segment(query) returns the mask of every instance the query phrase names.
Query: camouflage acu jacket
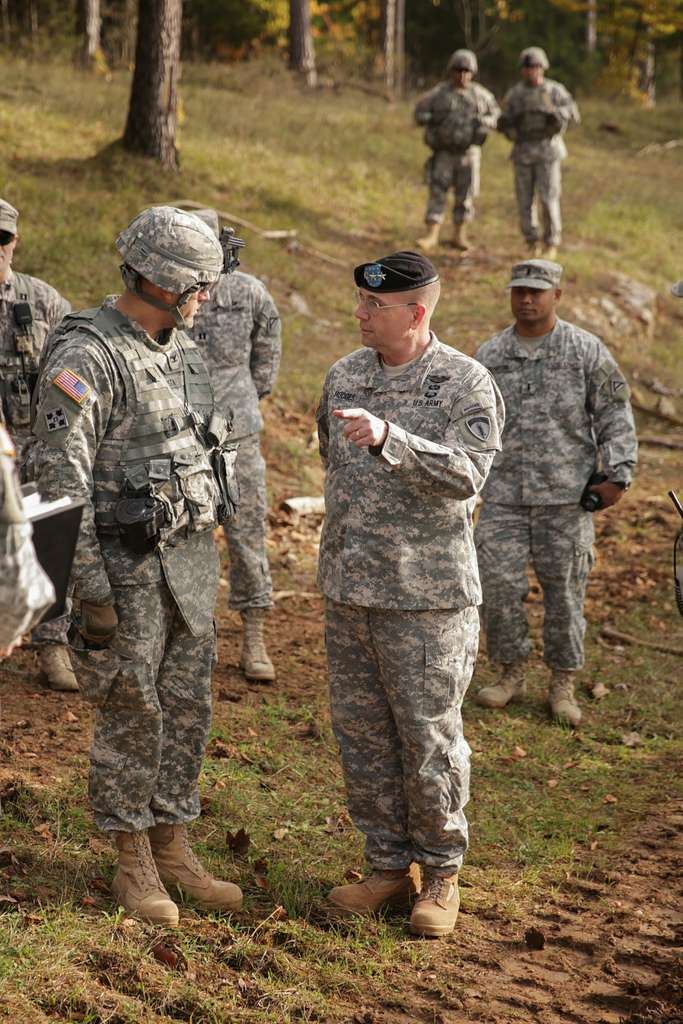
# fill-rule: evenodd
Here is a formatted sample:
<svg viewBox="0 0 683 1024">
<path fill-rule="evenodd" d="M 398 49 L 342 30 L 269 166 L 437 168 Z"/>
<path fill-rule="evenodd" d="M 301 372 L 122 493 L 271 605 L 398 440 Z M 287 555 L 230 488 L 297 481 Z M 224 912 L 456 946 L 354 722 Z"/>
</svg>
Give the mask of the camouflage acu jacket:
<svg viewBox="0 0 683 1024">
<path fill-rule="evenodd" d="M 237 439 L 262 430 L 263 422 L 259 408 L 259 400 L 271 393 L 277 376 L 281 353 L 281 326 L 277 308 L 263 283 L 251 275 L 237 271 L 230 275 L 223 275 L 212 291 L 211 298 L 199 308 L 190 334 L 200 349 L 211 374 L 217 409 L 225 415 L 231 410 L 234 416 L 233 437 Z"/>
<path fill-rule="evenodd" d="M 70 310 L 71 306 L 54 288 L 37 278 L 11 271 L 6 282 L 0 284 L 0 396 L 7 424 L 18 446 L 28 437 L 30 422 L 30 390 L 35 378 L 42 348 L 48 334 Z M 31 309 L 31 323 L 22 329 L 17 324 L 14 313 L 15 303 L 27 302 Z"/>
<path fill-rule="evenodd" d="M 580 119 L 578 108 L 570 93 L 561 83 L 546 78 L 542 84 L 535 88 L 520 81 L 507 92 L 502 104 L 503 111 L 498 126 L 514 143 L 511 153 L 511 160 L 524 164 L 561 160 L 567 157 L 567 149 L 563 137 L 570 122 L 579 123 Z M 550 114 L 556 121 L 557 131 L 550 136 L 544 137 L 549 129 L 540 126 L 547 118 Z"/>
<path fill-rule="evenodd" d="M 599 467 L 611 480 L 630 483 L 637 458 L 637 443 L 628 386 L 613 356 L 595 335 L 559 319 L 553 330 L 531 356 L 517 343 L 513 325 L 491 338 L 480 347 L 475 357 L 491 371 L 503 396 L 507 411 L 502 450 L 496 457 L 483 493 L 484 500 L 511 505 L 546 505 L 578 502 L 590 475 Z"/>
<path fill-rule="evenodd" d="M 432 338 L 422 357 L 394 379 L 386 377 L 376 351 L 360 349 L 337 361 L 327 374 L 317 415 L 320 452 L 326 471 L 326 517 L 321 540 L 318 583 L 325 595 L 339 602 L 368 607 L 415 609 L 462 608 L 480 603 L 481 595 L 472 531 L 472 515 L 476 496 L 484 483 L 499 444 L 505 414 L 501 398 L 489 374 L 472 359 Z M 334 409 L 361 407 L 389 422 L 389 434 L 378 456 L 349 442 L 342 433 L 342 422 L 331 415 Z"/>
<path fill-rule="evenodd" d="M 478 127 L 490 130 L 495 128 L 500 110 L 492 93 L 478 83 L 470 83 L 466 88 L 458 89 L 444 81 L 422 97 L 416 105 L 414 115 L 417 123 L 425 126 L 425 143 L 435 151 L 444 149 L 455 152 L 465 152 L 473 143 L 473 134 Z"/>
</svg>

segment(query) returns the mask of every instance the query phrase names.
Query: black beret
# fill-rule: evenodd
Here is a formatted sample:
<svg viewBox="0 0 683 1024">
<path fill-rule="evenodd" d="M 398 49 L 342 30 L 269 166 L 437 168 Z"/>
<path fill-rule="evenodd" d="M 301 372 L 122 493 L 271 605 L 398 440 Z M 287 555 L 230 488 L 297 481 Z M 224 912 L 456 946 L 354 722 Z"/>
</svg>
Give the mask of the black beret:
<svg viewBox="0 0 683 1024">
<path fill-rule="evenodd" d="M 400 251 L 374 261 L 362 264 L 356 267 L 354 271 L 355 284 L 359 287 L 381 293 L 401 292 L 423 287 L 439 280 L 439 275 L 431 261 L 424 255 L 410 251 Z"/>
</svg>

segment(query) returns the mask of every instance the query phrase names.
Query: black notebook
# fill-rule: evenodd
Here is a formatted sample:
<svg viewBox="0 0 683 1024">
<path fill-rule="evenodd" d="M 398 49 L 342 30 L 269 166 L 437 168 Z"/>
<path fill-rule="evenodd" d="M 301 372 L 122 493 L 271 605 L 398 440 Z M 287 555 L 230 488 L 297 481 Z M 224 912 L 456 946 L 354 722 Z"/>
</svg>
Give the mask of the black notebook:
<svg viewBox="0 0 683 1024">
<path fill-rule="evenodd" d="M 42 502 L 34 485 L 29 484 L 22 488 L 26 515 L 33 528 L 33 541 L 38 560 L 54 585 L 56 600 L 42 618 L 41 623 L 55 618 L 64 613 L 68 586 L 85 500 L 68 497 Z"/>
</svg>

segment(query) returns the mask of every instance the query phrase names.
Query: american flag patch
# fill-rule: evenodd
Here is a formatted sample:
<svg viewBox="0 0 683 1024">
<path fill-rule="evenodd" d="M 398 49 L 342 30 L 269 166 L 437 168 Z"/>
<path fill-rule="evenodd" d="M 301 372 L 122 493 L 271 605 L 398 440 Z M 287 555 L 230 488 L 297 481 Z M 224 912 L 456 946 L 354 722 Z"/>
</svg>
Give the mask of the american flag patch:
<svg viewBox="0 0 683 1024">
<path fill-rule="evenodd" d="M 76 374 L 72 371 L 68 369 L 64 369 L 53 379 L 52 384 L 60 389 L 78 405 L 82 405 L 91 391 L 91 387 Z"/>
</svg>

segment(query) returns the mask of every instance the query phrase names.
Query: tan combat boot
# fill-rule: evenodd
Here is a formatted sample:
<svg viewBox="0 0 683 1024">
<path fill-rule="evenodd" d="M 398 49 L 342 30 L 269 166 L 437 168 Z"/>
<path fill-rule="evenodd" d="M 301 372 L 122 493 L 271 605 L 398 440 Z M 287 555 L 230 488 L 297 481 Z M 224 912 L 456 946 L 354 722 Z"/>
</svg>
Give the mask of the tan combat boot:
<svg viewBox="0 0 683 1024">
<path fill-rule="evenodd" d="M 438 875 L 428 868 L 424 868 L 422 889 L 418 896 L 412 911 L 409 926 L 411 933 L 424 936 L 438 937 L 449 934 L 453 931 L 458 916 L 459 906 L 458 874 Z"/>
<path fill-rule="evenodd" d="M 77 680 L 72 667 L 67 646 L 60 644 L 46 644 L 39 649 L 38 658 L 40 668 L 46 676 L 50 689 L 58 691 L 75 692 L 79 689 Z"/>
<path fill-rule="evenodd" d="M 360 882 L 339 886 L 332 889 L 327 898 L 337 912 L 350 915 L 368 915 L 377 911 L 385 904 L 406 905 L 416 891 L 409 868 L 393 870 L 384 870 L 374 869 L 368 877 Z"/>
<path fill-rule="evenodd" d="M 541 257 L 542 253 L 542 247 L 540 241 L 527 241 L 527 256 L 530 258 L 536 258 Z"/>
<path fill-rule="evenodd" d="M 462 222 L 460 223 L 455 223 L 452 243 L 454 247 L 465 252 L 470 249 L 466 223 Z"/>
<path fill-rule="evenodd" d="M 240 911 L 243 899 L 240 888 L 232 883 L 214 879 L 203 866 L 190 847 L 185 825 L 158 824 L 149 830 L 149 837 L 153 857 L 161 879 L 167 884 L 175 883 L 206 910 L 231 911 Z"/>
<path fill-rule="evenodd" d="M 518 700 L 526 694 L 526 686 L 525 675 L 526 663 L 523 659 L 517 662 L 503 664 L 500 670 L 498 683 L 482 688 L 475 696 L 475 701 L 481 706 L 491 708 L 503 708 L 510 702 Z"/>
<path fill-rule="evenodd" d="M 425 235 L 417 240 L 417 245 L 425 252 L 432 252 L 438 247 L 441 224 L 437 222 L 427 222 L 427 231 Z"/>
<path fill-rule="evenodd" d="M 119 905 L 131 916 L 153 924 L 174 927 L 178 924 L 179 912 L 177 907 L 162 884 L 152 855 L 148 833 L 143 831 L 136 832 L 117 832 L 115 836 L 119 853 L 118 868 L 111 886 L 112 894 Z"/>
<path fill-rule="evenodd" d="M 581 722 L 582 714 L 574 693 L 574 681 L 572 672 L 553 670 L 548 695 L 548 702 L 553 716 L 559 723 L 576 727 Z"/>
<path fill-rule="evenodd" d="M 557 246 L 548 244 L 544 248 L 543 255 L 545 259 L 551 260 L 555 260 L 557 255 Z"/>
<path fill-rule="evenodd" d="M 260 608 L 247 608 L 240 613 L 243 625 L 243 641 L 240 662 L 240 667 L 243 671 L 247 679 L 263 682 L 272 682 L 275 678 L 275 670 L 272 662 L 268 655 L 265 645 L 263 631 L 266 609 Z"/>
</svg>

